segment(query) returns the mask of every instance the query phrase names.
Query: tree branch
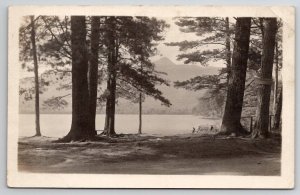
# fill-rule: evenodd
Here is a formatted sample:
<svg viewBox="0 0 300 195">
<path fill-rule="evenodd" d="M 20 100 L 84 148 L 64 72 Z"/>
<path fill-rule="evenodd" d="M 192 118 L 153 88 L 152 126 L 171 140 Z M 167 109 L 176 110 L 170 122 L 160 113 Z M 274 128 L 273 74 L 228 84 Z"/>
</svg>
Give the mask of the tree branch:
<svg viewBox="0 0 300 195">
<path fill-rule="evenodd" d="M 69 56 L 70 59 L 72 55 L 71 54 L 64 46 L 65 44 L 58 40 L 57 36 L 55 35 L 49 26 L 49 25 L 46 21 L 44 17 L 41 17 L 45 24 L 45 26 L 51 34 L 55 39 L 57 42 L 58 43 L 60 44 L 62 48 Z"/>
</svg>

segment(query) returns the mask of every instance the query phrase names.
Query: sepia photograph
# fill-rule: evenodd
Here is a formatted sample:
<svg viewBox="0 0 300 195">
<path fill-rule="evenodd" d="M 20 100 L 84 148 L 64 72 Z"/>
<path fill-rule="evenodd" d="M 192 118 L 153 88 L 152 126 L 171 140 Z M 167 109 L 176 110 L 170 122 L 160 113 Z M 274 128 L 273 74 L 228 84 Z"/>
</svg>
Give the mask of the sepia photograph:
<svg viewBox="0 0 300 195">
<path fill-rule="evenodd" d="M 9 8 L 8 127 L 8 185 L 12 187 L 70 187 L 117 188 L 121 187 L 140 188 L 292 188 L 294 184 L 294 96 L 295 42 L 294 11 L 292 7 L 241 7 L 125 6 L 73 6 L 71 10 L 63 6 L 15 6 Z"/>
</svg>

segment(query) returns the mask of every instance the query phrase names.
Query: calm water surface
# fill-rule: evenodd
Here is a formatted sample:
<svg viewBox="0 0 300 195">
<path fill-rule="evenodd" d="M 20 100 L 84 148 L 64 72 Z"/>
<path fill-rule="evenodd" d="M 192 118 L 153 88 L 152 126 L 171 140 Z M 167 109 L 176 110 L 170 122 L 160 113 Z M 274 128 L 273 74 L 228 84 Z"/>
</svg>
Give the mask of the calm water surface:
<svg viewBox="0 0 300 195">
<path fill-rule="evenodd" d="M 143 115 L 143 123 L 142 132 L 147 134 L 164 135 L 173 135 L 180 134 L 191 133 L 193 127 L 202 126 L 211 126 L 209 125 L 219 126 L 221 120 L 209 119 L 199 117 L 201 116 L 187 115 Z M 65 135 L 69 132 L 71 124 L 71 114 L 42 114 L 40 119 L 41 131 L 44 136 L 55 137 L 61 137 Z M 116 115 L 116 133 L 138 133 L 138 115 Z M 19 123 L 20 124 L 19 131 L 19 136 L 31 136 L 35 134 L 35 114 L 20 114 Z M 96 116 L 96 129 L 103 129 L 105 119 L 105 115 L 100 114 Z"/>
</svg>

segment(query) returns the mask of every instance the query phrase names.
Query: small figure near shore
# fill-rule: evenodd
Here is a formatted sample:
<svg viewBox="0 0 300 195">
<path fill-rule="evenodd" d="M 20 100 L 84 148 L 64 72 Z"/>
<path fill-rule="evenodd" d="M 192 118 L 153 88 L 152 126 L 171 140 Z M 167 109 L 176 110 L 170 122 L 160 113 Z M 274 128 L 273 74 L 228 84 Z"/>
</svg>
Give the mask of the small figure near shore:
<svg viewBox="0 0 300 195">
<path fill-rule="evenodd" d="M 208 130 L 208 128 L 211 132 L 215 130 L 213 125 L 211 125 L 209 129 L 209 127 L 205 128 L 200 126 L 198 126 L 197 130 L 194 126 L 192 129 L 192 133 L 194 134 L 195 133 L 200 133 L 201 131 Z"/>
<path fill-rule="evenodd" d="M 194 126 L 192 132 L 194 134 L 196 130 Z"/>
</svg>

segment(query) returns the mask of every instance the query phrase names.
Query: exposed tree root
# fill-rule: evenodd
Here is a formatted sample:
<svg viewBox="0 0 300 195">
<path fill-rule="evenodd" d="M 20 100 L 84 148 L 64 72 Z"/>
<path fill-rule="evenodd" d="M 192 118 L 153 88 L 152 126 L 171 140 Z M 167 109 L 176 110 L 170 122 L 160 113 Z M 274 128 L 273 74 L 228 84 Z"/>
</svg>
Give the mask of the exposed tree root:
<svg viewBox="0 0 300 195">
<path fill-rule="evenodd" d="M 253 139 L 264 139 L 269 138 L 269 133 L 266 135 L 261 134 L 259 131 L 259 130 L 256 129 L 252 132 L 251 137 Z"/>
<path fill-rule="evenodd" d="M 104 135 L 108 137 L 119 137 L 117 136 L 119 135 L 114 132 L 109 134 L 108 131 L 109 130 L 105 130 L 99 135 Z"/>
<path fill-rule="evenodd" d="M 37 137 L 45 137 L 45 136 L 34 134 L 36 135 L 30 136 L 30 138 Z"/>
<path fill-rule="evenodd" d="M 76 142 L 80 142 L 97 141 L 106 141 L 110 142 L 112 141 L 111 138 L 116 138 L 125 136 L 122 134 L 115 134 L 117 133 L 111 134 L 106 134 L 108 133 L 104 131 L 99 135 L 93 135 L 81 136 L 70 134 L 69 134 L 62 138 L 60 138 L 57 140 L 53 141 L 53 143 L 61 143 Z"/>
<path fill-rule="evenodd" d="M 240 124 L 238 124 L 237 127 L 228 127 L 224 128 L 224 130 L 219 132 L 219 133 L 216 134 L 216 136 L 231 136 L 236 137 L 241 136 L 245 137 L 250 135 L 252 133 L 248 131 Z"/>
<path fill-rule="evenodd" d="M 96 136 L 74 136 L 68 135 L 64 137 L 57 140 L 54 140 L 53 143 L 61 143 L 76 142 L 80 142 L 97 141 L 101 141 L 108 140 L 102 137 Z"/>
</svg>

